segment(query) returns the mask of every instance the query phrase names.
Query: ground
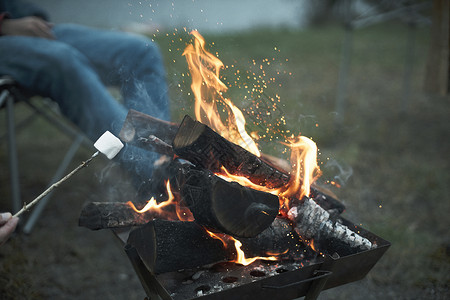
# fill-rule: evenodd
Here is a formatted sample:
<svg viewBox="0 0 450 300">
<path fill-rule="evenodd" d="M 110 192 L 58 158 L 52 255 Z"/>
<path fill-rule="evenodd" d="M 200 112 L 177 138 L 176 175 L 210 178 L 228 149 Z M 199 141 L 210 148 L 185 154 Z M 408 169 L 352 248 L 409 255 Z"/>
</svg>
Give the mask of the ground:
<svg viewBox="0 0 450 300">
<path fill-rule="evenodd" d="M 346 218 L 392 243 L 391 247 L 369 274 L 363 280 L 323 292 L 318 299 L 448 299 L 450 278 L 449 199 L 450 102 L 448 97 L 423 94 L 422 88 L 428 41 L 427 28 L 417 28 L 410 91 L 406 99 L 403 89 L 407 26 L 394 23 L 355 31 L 343 123 L 335 124 L 335 100 L 343 30 L 337 26 L 299 31 L 258 31 L 206 37 L 208 46 L 228 66 L 224 71 L 225 81 L 230 87 L 228 97 L 244 110 L 251 121 L 259 121 L 260 125 L 250 124 L 250 130 L 259 131 L 263 152 L 285 157 L 276 141 L 282 134 L 275 134 L 271 142 L 261 131 L 265 128 L 280 128 L 312 137 L 319 147 L 319 160 L 323 174 L 321 181 L 337 195 L 348 209 L 343 213 Z M 110 231 L 92 231 L 77 226 L 81 208 L 85 202 L 127 200 L 134 197 L 135 193 L 118 167 L 101 157 L 57 190 L 31 233 L 27 236 L 19 231 L 0 250 L 0 299 L 144 299 L 145 294 L 120 243 Z M 42 192 L 71 141 L 38 117 L 31 127 L 20 130 L 18 137 L 22 198 L 27 202 Z M 190 79 L 181 53 L 190 38 L 186 33 L 157 34 L 153 37 L 160 45 L 166 61 L 170 86 L 173 119 L 179 122 L 184 114 L 192 112 L 192 100 L 189 89 Z M 11 210 L 6 145 L 0 148 L 0 211 Z M 268 99 L 261 107 L 272 105 L 271 97 L 281 99 L 271 117 L 251 114 L 252 104 L 248 100 Z M 78 152 L 71 167 L 88 158 L 93 149 L 85 148 Z M 17 104 L 18 118 L 24 118 L 29 111 L 25 106 Z M 5 114 L 3 109 L 0 113 L 0 123 L 4 124 Z M 273 125 L 282 117 L 286 120 L 286 124 Z M 265 85 L 262 98 L 258 85 Z M 326 182 L 339 183 L 340 188 Z"/>
</svg>

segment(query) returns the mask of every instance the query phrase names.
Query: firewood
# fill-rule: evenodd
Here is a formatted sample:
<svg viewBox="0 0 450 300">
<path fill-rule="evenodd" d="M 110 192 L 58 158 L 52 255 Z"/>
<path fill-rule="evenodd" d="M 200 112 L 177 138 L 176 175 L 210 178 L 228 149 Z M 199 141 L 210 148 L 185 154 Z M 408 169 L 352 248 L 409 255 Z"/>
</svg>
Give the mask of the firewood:
<svg viewBox="0 0 450 300">
<path fill-rule="evenodd" d="M 135 226 L 144 224 L 151 220 L 154 216 L 149 213 L 140 214 L 132 209 L 128 204 L 120 202 L 93 202 L 83 206 L 79 219 L 79 226 L 85 227 L 94 230 Z"/>
<path fill-rule="evenodd" d="M 193 268 L 217 262 L 236 259 L 236 251 L 232 243 L 225 247 L 221 241 L 210 236 L 204 228 L 194 222 L 169 221 L 165 220 L 155 219 L 145 225 L 131 231 L 127 243 L 135 248 L 148 268 L 154 273 L 157 274 L 185 269 Z M 266 252 L 277 253 L 284 253 L 290 250 L 294 250 L 298 248 L 295 234 L 287 221 L 277 218 L 273 225 L 254 238 L 239 239 L 243 244 L 242 248 L 246 253 L 246 257 L 263 256 L 267 256 Z"/>
<path fill-rule="evenodd" d="M 355 253 L 360 250 L 368 250 L 376 247 L 376 245 L 371 243 L 370 241 L 337 221 L 333 221 L 328 212 L 308 197 L 304 197 L 299 205 L 291 208 L 288 213 L 288 217 L 295 223 L 295 231 L 304 239 L 310 240 L 315 248 L 321 251 L 331 253 L 336 252 L 341 256 Z"/>
<path fill-rule="evenodd" d="M 172 142 L 174 152 L 179 156 L 190 161 L 196 165 L 214 172 L 221 172 L 222 165 L 230 173 L 244 176 L 256 184 L 274 188 L 282 186 L 289 181 L 289 176 L 278 170 L 243 148 L 227 140 L 207 126 L 193 119 L 186 115 L 183 120 Z"/>
<path fill-rule="evenodd" d="M 178 154 L 182 157 L 207 168 L 214 172 L 220 172 L 220 166 L 223 160 L 227 163 L 226 167 L 229 172 L 236 174 L 235 172 L 249 177 L 253 182 L 271 187 L 278 187 L 284 185 L 289 182 L 290 177 L 287 162 L 277 158 L 264 154 L 259 158 L 237 145 L 226 140 L 208 128 L 204 134 L 215 136 L 214 141 L 211 146 L 215 153 L 219 153 L 222 158 L 218 161 L 214 161 L 216 154 L 208 156 L 201 148 L 196 149 L 191 145 L 187 147 L 193 150 L 187 154 L 183 154 L 187 149 L 178 149 Z M 174 123 L 164 121 L 130 109 L 119 136 L 124 142 L 144 149 L 162 154 L 173 155 L 173 149 L 168 145 L 172 145 L 175 136 L 179 136 L 176 143 L 178 144 L 183 140 L 182 136 L 186 130 L 189 134 L 189 126 L 197 126 L 197 123 L 188 117 L 182 122 L 185 123 L 182 131 L 177 133 L 179 125 Z M 320 190 L 313 185 L 311 188 L 311 197 L 327 210 L 332 210 L 339 214 L 345 210 L 345 206 L 328 193 Z M 203 147 L 208 147 L 208 141 L 199 144 Z M 202 126 L 198 126 L 200 131 L 203 131 Z M 225 145 L 222 150 L 221 145 Z M 190 160 L 189 157 L 195 157 Z"/>
<path fill-rule="evenodd" d="M 222 250 L 222 245 L 221 241 L 211 238 L 205 230 L 199 225 L 194 222 L 168 221 L 156 219 L 130 232 L 127 243 L 137 250 L 147 267 L 156 274 L 187 268 L 191 268 L 226 259 L 226 255 Z"/>
<path fill-rule="evenodd" d="M 176 159 L 169 165 L 167 175 L 170 179 L 173 194 L 182 197 L 182 202 L 186 204 L 192 212 L 196 222 L 213 230 L 241 237 L 254 237 L 269 226 L 277 215 L 279 207 L 278 196 L 250 189 L 235 183 L 223 180 L 206 170 L 200 170 L 193 168 L 191 164 Z M 156 216 L 148 212 L 142 214 L 136 213 L 127 203 L 111 202 L 94 202 L 83 207 L 79 220 L 80 225 L 93 230 L 141 225 Z M 168 198 L 164 197 L 165 189 L 165 183 L 163 187 L 153 186 L 161 190 L 162 199 L 157 198 L 157 202 L 164 201 Z"/>
<path fill-rule="evenodd" d="M 320 190 L 323 188 L 320 188 L 313 184 L 310 188 L 310 198 L 312 199 L 320 206 L 324 209 L 331 214 L 335 215 L 339 215 L 344 212 L 345 208 L 345 206 L 339 201 L 335 198 L 331 196 L 329 191 L 323 192 Z"/>
<path fill-rule="evenodd" d="M 168 147 L 172 142 L 178 128 L 177 124 L 158 119 L 143 113 L 130 109 L 119 135 L 122 141 L 126 142 L 128 144 L 133 145 L 155 152 L 163 154 L 170 154 L 170 151 Z"/>
<path fill-rule="evenodd" d="M 272 188 L 276 188 L 289 183 L 290 175 L 276 168 L 273 164 L 275 160 L 272 158 L 270 164 L 241 147 L 227 140 L 207 126 L 187 116 L 185 116 L 173 141 L 173 149 L 175 153 L 181 157 L 190 161 L 196 165 L 216 173 L 222 172 L 221 167 L 225 167 L 228 172 L 246 177 L 254 183 Z M 311 189 L 311 195 L 315 200 L 320 202 L 327 209 L 333 209 L 338 213 L 342 213 L 345 208 L 341 203 L 332 197 L 323 193 L 313 186 Z"/>
<path fill-rule="evenodd" d="M 189 207 L 197 223 L 220 232 L 239 237 L 253 237 L 260 233 L 271 225 L 279 210 L 279 201 L 277 196 L 245 187 L 235 182 L 228 182 L 205 170 L 191 169 L 186 175 L 185 181 L 181 188 L 181 194 L 183 199 Z"/>
<path fill-rule="evenodd" d="M 266 256 L 270 253 L 286 254 L 286 256 L 298 256 L 300 238 L 293 229 L 292 221 L 277 217 L 268 228 L 255 237 L 253 238 L 238 238 L 243 243 L 241 248 L 249 257 L 256 256 Z M 292 251 L 289 254 L 288 251 Z M 303 251 L 302 247 L 301 251 Z"/>
</svg>

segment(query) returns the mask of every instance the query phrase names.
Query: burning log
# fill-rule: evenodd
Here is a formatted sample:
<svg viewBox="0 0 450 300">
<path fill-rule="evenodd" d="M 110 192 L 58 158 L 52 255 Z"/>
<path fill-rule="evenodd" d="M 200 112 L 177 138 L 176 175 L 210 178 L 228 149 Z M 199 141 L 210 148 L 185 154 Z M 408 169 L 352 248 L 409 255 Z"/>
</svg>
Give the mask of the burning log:
<svg viewBox="0 0 450 300">
<path fill-rule="evenodd" d="M 288 251 L 297 251 L 300 238 L 293 229 L 292 223 L 288 220 L 277 217 L 268 228 L 254 238 L 242 238 L 238 239 L 243 243 L 241 249 L 249 256 L 264 256 L 268 253 L 278 253 L 287 254 Z"/>
<path fill-rule="evenodd" d="M 206 126 L 186 116 L 182 124 L 182 130 L 178 131 L 179 126 L 174 123 L 167 122 L 130 109 L 119 136 L 124 142 L 147 150 L 169 155 L 173 155 L 172 145 L 175 137 L 178 137 L 174 145 L 177 149 L 177 155 L 214 172 L 219 172 L 222 164 L 233 174 L 241 174 L 250 178 L 254 183 L 270 186 L 279 187 L 289 182 L 290 176 L 287 169 L 286 161 L 263 154 L 259 158 L 241 147 L 228 141 Z M 345 206 L 330 195 L 312 186 L 311 191 L 311 197 L 327 210 L 333 210 L 339 214 L 345 210 Z M 186 132 L 189 136 L 192 127 L 197 127 L 198 140 L 203 140 L 199 142 L 193 141 L 189 144 L 188 140 L 195 138 L 182 137 Z M 209 146 L 214 151 L 205 152 Z M 198 143 L 201 148 L 196 148 Z M 211 141 L 207 140 L 211 136 Z"/>
<path fill-rule="evenodd" d="M 119 137 L 125 142 L 145 149 L 163 154 L 172 154 L 170 147 L 170 145 L 178 129 L 178 124 L 173 123 L 158 119 L 143 113 L 130 109 L 120 133 L 119 132 Z"/>
<path fill-rule="evenodd" d="M 214 229 L 227 234 L 240 237 L 254 237 L 271 225 L 279 210 L 279 201 L 277 196 L 263 192 L 244 187 L 235 182 L 228 182 L 207 171 L 203 170 L 191 169 L 186 175 L 185 181 L 181 188 L 181 194 L 183 199 L 189 207 L 195 218 L 195 222 L 208 228 Z"/>
<path fill-rule="evenodd" d="M 208 234 L 202 227 L 194 222 L 167 221 L 165 220 L 156 219 L 132 231 L 129 236 L 127 243 L 137 249 L 144 262 L 147 262 L 147 267 L 157 274 L 187 268 L 191 268 L 226 259 L 226 255 L 222 250 L 222 245 L 221 241 L 211 238 Z"/>
<path fill-rule="evenodd" d="M 133 208 L 126 203 L 118 202 L 93 202 L 83 206 L 79 219 L 79 226 L 85 227 L 94 230 L 135 226 L 144 224 L 154 218 L 153 214 L 147 213 L 141 214 L 132 209 Z"/>
<path fill-rule="evenodd" d="M 193 119 L 186 115 L 183 120 L 174 138 L 172 143 L 175 153 L 181 157 L 190 161 L 197 166 L 207 169 L 213 172 L 221 172 L 221 166 L 225 167 L 227 171 L 233 174 L 238 174 L 249 178 L 253 183 L 269 187 L 280 187 L 289 181 L 289 176 L 278 170 L 243 148 L 227 140 L 207 126 Z"/>
<path fill-rule="evenodd" d="M 279 201 L 277 196 L 248 188 L 235 183 L 225 181 L 206 170 L 195 169 L 191 164 L 186 164 L 178 160 L 173 160 L 169 167 L 167 175 L 174 184 L 174 194 L 181 195 L 183 204 L 187 204 L 194 217 L 196 222 L 211 229 L 239 237 L 253 237 L 260 233 L 270 225 L 278 214 L 279 206 Z M 141 225 L 150 220 L 157 215 L 148 212 L 141 214 L 136 212 L 127 203 L 104 202 L 106 203 L 96 202 L 85 205 L 80 216 L 79 225 L 93 230 Z M 166 184 L 164 183 L 165 188 L 161 190 L 161 194 L 166 192 Z"/>
<path fill-rule="evenodd" d="M 193 268 L 225 260 L 234 260 L 237 256 L 236 251 L 234 247 L 224 247 L 223 242 L 220 240 L 212 237 L 205 229 L 194 222 L 169 221 L 165 220 L 156 219 L 136 229 L 131 232 L 128 239 L 128 244 L 134 247 L 138 252 L 147 266 L 153 273 L 158 274 L 185 269 Z M 292 249 L 296 249 L 298 239 L 287 221 L 282 219 L 277 218 L 271 226 L 256 237 L 240 239 L 242 243 L 242 247 L 246 252 L 246 256 L 252 257 L 266 255 L 267 252 L 276 253 L 284 253 Z"/>
<path fill-rule="evenodd" d="M 376 245 L 371 243 L 369 240 L 352 231 L 346 226 L 338 222 L 334 222 L 330 217 L 330 214 L 311 199 L 306 196 L 299 206 L 291 208 L 288 214 L 289 219 L 295 223 L 295 231 L 303 238 L 309 240 L 313 240 L 313 246 L 321 251 L 328 252 L 338 252 L 341 256 L 362 250 L 368 250 L 376 247 Z M 339 253 L 339 248 L 347 253 Z M 350 246 L 350 253 L 347 252 Z"/>
<path fill-rule="evenodd" d="M 222 166 L 226 168 L 229 173 L 236 174 L 246 177 L 255 184 L 266 186 L 270 188 L 276 188 L 285 185 L 289 182 L 290 176 L 286 171 L 281 171 L 271 164 L 249 152 L 243 148 L 227 140 L 205 125 L 187 116 L 185 116 L 173 140 L 173 149 L 176 154 L 200 167 L 207 169 L 213 172 L 220 173 Z M 311 187 L 311 196 L 326 209 L 332 209 L 338 213 L 342 213 L 346 207 L 332 197 L 323 193 L 314 187 Z"/>
</svg>

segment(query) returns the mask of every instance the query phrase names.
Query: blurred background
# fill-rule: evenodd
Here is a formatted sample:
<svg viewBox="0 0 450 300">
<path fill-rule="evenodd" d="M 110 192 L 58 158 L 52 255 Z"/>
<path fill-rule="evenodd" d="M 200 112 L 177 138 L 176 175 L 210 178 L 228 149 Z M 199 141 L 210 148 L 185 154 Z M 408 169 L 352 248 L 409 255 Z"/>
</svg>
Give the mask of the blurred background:
<svg viewBox="0 0 450 300">
<path fill-rule="evenodd" d="M 312 138 L 318 145 L 320 166 L 323 172 L 320 183 L 337 195 L 347 208 L 344 217 L 392 243 L 391 247 L 375 267 L 363 280 L 322 292 L 318 299 L 448 299 L 450 278 L 449 195 L 450 110 L 449 95 L 449 4 L 447 0 L 424 1 L 396 1 L 346 0 L 295 1 L 203 0 L 181 1 L 97 1 L 35 0 L 34 2 L 48 10 L 54 23 L 74 23 L 147 35 L 159 45 L 165 60 L 170 90 L 172 119 L 178 123 L 186 113 L 192 115 L 193 97 L 190 91 L 190 76 L 182 52 L 191 39 L 190 30 L 197 29 L 205 38 L 209 51 L 216 54 L 225 65 L 222 78 L 229 88 L 227 95 L 247 116 L 248 130 L 258 132 L 261 151 L 286 159 L 280 140 L 290 132 Z M 56 191 L 29 234 L 18 233 L 0 249 L 0 298 L 5 299 L 144 299 L 145 294 L 124 252 L 109 231 L 90 231 L 77 225 L 82 204 L 94 201 L 126 201 L 133 194 L 126 177 L 119 168 L 105 160 L 95 162 Z M 43 191 L 72 141 L 40 117 L 33 119 L 33 125 L 17 131 L 21 197 L 28 202 Z M 0 151 L 0 211 L 11 211 L 10 179 L 5 133 L 5 111 L 0 109 L 1 146 Z M 93 153 L 90 147 L 82 147 L 75 156 L 70 167 L 74 167 Z M 26 120 L 30 109 L 19 103 L 16 107 L 16 120 Z M 267 111 L 274 105 L 277 109 L 269 115 Z"/>
</svg>

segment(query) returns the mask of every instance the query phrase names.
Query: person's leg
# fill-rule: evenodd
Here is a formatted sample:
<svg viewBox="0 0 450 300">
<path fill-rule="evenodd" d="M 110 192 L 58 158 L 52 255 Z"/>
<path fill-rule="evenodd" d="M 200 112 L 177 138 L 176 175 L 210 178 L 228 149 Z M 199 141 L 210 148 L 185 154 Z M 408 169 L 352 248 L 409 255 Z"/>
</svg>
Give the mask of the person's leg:
<svg viewBox="0 0 450 300">
<path fill-rule="evenodd" d="M 6 74 L 11 76 L 22 86 L 32 92 L 40 95 L 49 97 L 58 103 L 63 114 L 81 129 L 90 139 L 95 140 L 105 131 L 109 130 L 117 135 L 128 111 L 108 93 L 99 77 L 93 69 L 90 63 L 79 51 L 61 42 L 39 38 L 16 36 L 5 36 L 0 38 L 0 74 Z"/>
<path fill-rule="evenodd" d="M 102 79 L 107 84 L 120 86 L 124 100 L 124 104 L 127 109 L 133 109 L 164 120 L 170 120 L 168 93 L 165 70 L 160 52 L 156 44 L 146 37 L 115 31 L 101 30 L 74 24 L 61 24 L 54 27 L 54 32 L 57 39 L 72 46 L 85 55 Z M 120 160 L 128 162 L 127 166 L 133 173 L 145 175 L 135 178 L 135 186 L 145 186 L 146 180 L 153 168 L 153 163 L 160 157 L 155 153 L 146 151 L 133 147 L 129 147 L 121 153 Z"/>
<path fill-rule="evenodd" d="M 117 85 L 121 88 L 123 94 L 125 106 L 162 119 L 169 120 L 168 90 L 166 80 L 166 76 L 160 52 L 155 43 L 145 37 L 123 32 L 100 30 L 73 24 L 62 24 L 55 26 L 54 31 L 58 40 L 71 45 L 85 55 L 106 83 Z"/>
<path fill-rule="evenodd" d="M 38 38 L 15 36 L 5 36 L 0 38 L 0 75 L 11 75 L 19 84 L 34 93 L 52 98 L 60 106 L 62 113 L 76 125 L 92 140 L 96 140 L 104 131 L 108 130 L 117 135 L 123 124 L 128 110 L 120 104 L 108 93 L 99 77 L 86 57 L 77 50 L 70 46 L 61 42 Z M 156 158 L 154 154 L 132 147 L 125 147 L 117 157 L 117 161 L 126 169 L 135 175 L 136 186 L 150 178 L 152 171 L 152 164 Z"/>
</svg>

